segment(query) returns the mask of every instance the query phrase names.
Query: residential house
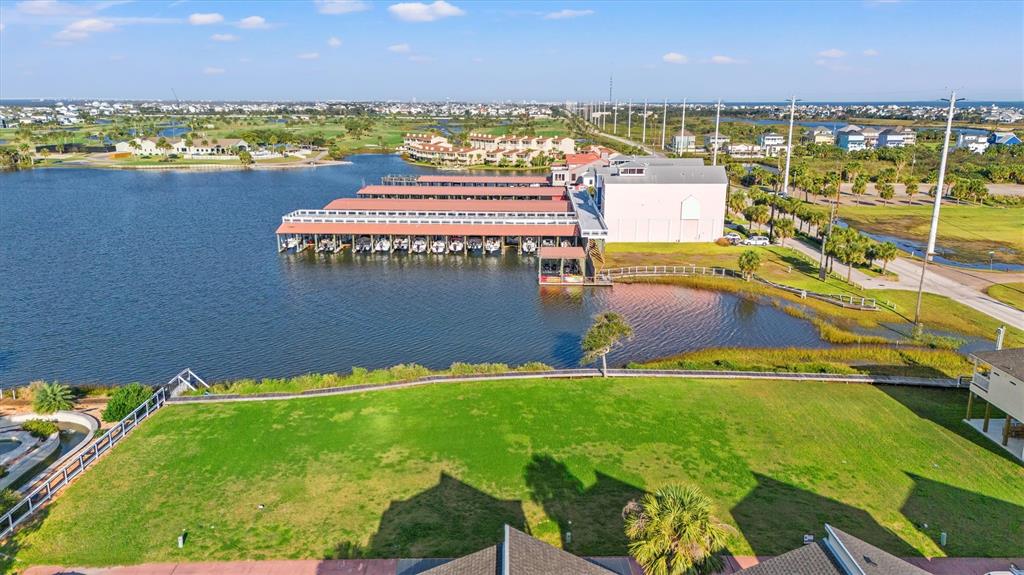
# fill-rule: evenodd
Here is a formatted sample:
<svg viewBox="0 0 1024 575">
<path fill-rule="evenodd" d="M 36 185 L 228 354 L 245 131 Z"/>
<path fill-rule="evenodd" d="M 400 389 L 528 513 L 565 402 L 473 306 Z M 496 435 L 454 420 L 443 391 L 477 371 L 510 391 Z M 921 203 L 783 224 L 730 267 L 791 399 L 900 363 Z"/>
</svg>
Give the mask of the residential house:
<svg viewBox="0 0 1024 575">
<path fill-rule="evenodd" d="M 928 572 L 830 525 L 825 524 L 826 537 L 817 541 L 812 541 L 799 548 L 765 560 L 751 567 L 737 571 L 737 575 L 929 575 Z"/>
<path fill-rule="evenodd" d="M 191 145 L 187 140 L 181 139 L 174 147 L 175 152 L 187 157 L 208 156 L 237 156 L 240 151 L 250 149 L 249 144 L 242 139 L 232 138 L 211 138 L 196 134 L 191 139 Z"/>
<path fill-rule="evenodd" d="M 881 132 L 878 128 L 867 126 L 868 127 L 859 128 L 860 133 L 864 136 L 864 141 L 865 147 L 870 148 L 878 147 L 878 143 Z"/>
<path fill-rule="evenodd" d="M 974 364 L 970 387 L 966 420 L 974 428 L 1009 451 L 1017 458 L 1024 462 L 1024 348 L 974 352 L 969 355 Z M 972 419 L 973 404 L 976 399 L 985 401 L 984 417 L 980 419 Z M 1005 418 L 991 419 L 991 406 L 1005 414 Z M 1001 345 L 1002 333 L 997 340 L 997 347 Z"/>
<path fill-rule="evenodd" d="M 716 147 L 720 150 L 730 141 L 728 137 L 720 134 L 717 137 L 713 134 L 705 134 L 703 137 L 704 148 L 708 151 L 713 151 Z"/>
<path fill-rule="evenodd" d="M 891 148 L 907 146 L 905 139 L 905 134 L 902 128 L 888 128 L 880 132 L 877 142 L 877 147 L 883 148 L 886 147 Z"/>
<path fill-rule="evenodd" d="M 808 144 L 831 145 L 835 143 L 835 136 L 831 130 L 823 126 L 816 126 L 804 132 L 803 137 L 803 141 Z"/>
<path fill-rule="evenodd" d="M 577 183 L 583 173 L 592 167 L 608 165 L 608 160 L 596 153 L 592 152 L 577 154 L 567 154 L 564 160 L 555 163 L 552 167 L 552 185 L 571 185 Z"/>
<path fill-rule="evenodd" d="M 696 149 L 696 138 L 691 132 L 686 131 L 681 135 L 674 135 L 670 144 L 670 149 L 677 153 L 680 153 L 692 151 Z"/>
<path fill-rule="evenodd" d="M 866 148 L 866 140 L 864 135 L 859 127 L 851 124 L 836 131 L 836 145 L 848 152 L 862 150 Z"/>
<path fill-rule="evenodd" d="M 763 157 L 764 153 L 761 146 L 753 144 L 743 143 L 727 143 L 724 147 L 724 151 L 731 156 L 737 158 L 748 158 Z"/>
<path fill-rule="evenodd" d="M 403 151 L 415 160 L 458 165 L 471 165 L 526 162 L 527 164 L 539 155 L 556 156 L 575 153 L 575 141 L 571 138 L 516 136 L 498 136 L 487 134 L 470 133 L 468 138 L 469 146 L 457 147 L 450 143 L 447 138 L 430 134 L 406 134 L 404 138 Z"/>
<path fill-rule="evenodd" d="M 766 156 L 773 157 L 786 150 L 785 138 L 780 134 L 773 132 L 769 132 L 758 135 L 757 142 Z"/>
<path fill-rule="evenodd" d="M 971 134 L 960 132 L 957 137 L 956 146 L 957 149 L 967 149 L 974 153 L 979 154 L 983 154 L 989 145 L 988 140 L 988 135 L 984 134 Z"/>
<path fill-rule="evenodd" d="M 1016 136 L 1013 132 L 993 132 L 988 139 L 988 144 L 1003 145 L 1017 145 L 1021 144 L 1021 139 Z"/>
<path fill-rule="evenodd" d="M 403 146 L 407 148 L 410 146 L 421 145 L 437 145 L 443 143 L 447 143 L 447 139 L 439 135 L 427 133 L 406 133 L 403 139 Z"/>
<path fill-rule="evenodd" d="M 180 144 L 181 140 L 178 138 L 165 138 L 166 147 L 160 147 L 159 145 L 161 138 L 146 137 L 148 138 L 135 138 L 131 140 L 117 142 L 114 147 L 116 152 L 123 153 L 130 153 L 136 156 L 143 156 L 166 155 L 174 152 L 176 147 Z"/>
</svg>

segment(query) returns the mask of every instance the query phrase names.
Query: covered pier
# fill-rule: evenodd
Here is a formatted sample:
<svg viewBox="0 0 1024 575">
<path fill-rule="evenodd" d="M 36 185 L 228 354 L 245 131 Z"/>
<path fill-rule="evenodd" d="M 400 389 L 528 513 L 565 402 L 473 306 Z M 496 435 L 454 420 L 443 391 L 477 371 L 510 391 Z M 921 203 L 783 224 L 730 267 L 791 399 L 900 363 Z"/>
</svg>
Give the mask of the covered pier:
<svg viewBox="0 0 1024 575">
<path fill-rule="evenodd" d="M 583 248 L 578 246 L 565 247 L 561 246 L 545 246 L 540 248 L 538 259 L 538 283 L 543 284 L 576 284 L 580 285 L 585 284 L 587 255 Z"/>
</svg>

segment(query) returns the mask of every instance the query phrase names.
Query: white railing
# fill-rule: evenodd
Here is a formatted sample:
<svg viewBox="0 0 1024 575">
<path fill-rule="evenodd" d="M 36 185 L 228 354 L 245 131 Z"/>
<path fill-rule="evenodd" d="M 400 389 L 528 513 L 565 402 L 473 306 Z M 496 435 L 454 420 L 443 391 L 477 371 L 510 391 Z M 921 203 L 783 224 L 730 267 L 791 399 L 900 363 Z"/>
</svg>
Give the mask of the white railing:
<svg viewBox="0 0 1024 575">
<path fill-rule="evenodd" d="M 356 215 L 330 214 L 323 214 L 313 210 L 298 210 L 282 217 L 282 223 L 357 223 L 380 224 L 447 224 L 470 225 L 539 225 L 562 226 L 579 224 L 574 213 L 529 214 L 514 216 L 497 216 L 491 213 L 484 216 L 454 216 L 447 214 L 432 216 L 413 214 L 402 216 L 393 214 L 376 216 L 366 213 Z"/>
<path fill-rule="evenodd" d="M 205 382 L 189 369 L 185 369 L 163 386 L 159 387 L 149 398 L 129 414 L 96 439 L 66 463 L 36 482 L 36 486 L 27 493 L 24 498 L 9 509 L 0 519 L 0 541 L 11 535 L 18 526 L 30 518 L 62 489 L 123 439 L 143 421 L 160 409 L 183 383 L 191 387 L 197 383 L 206 386 Z"/>
</svg>

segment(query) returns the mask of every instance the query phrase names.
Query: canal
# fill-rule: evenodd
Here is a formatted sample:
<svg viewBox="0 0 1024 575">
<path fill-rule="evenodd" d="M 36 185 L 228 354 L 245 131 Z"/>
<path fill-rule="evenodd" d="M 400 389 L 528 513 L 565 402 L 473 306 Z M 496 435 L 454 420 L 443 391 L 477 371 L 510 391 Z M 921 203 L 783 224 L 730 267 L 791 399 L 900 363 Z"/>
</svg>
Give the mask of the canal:
<svg viewBox="0 0 1024 575">
<path fill-rule="evenodd" d="M 621 312 L 634 324 L 638 335 L 612 357 L 615 362 L 656 357 L 709 346 L 824 346 L 808 322 L 731 294 L 660 285 L 622 285 L 611 288 L 538 288 L 534 260 L 511 255 L 496 257 L 278 255 L 273 234 L 283 214 L 295 209 L 320 207 L 390 173 L 429 173 L 390 155 L 362 155 L 348 165 L 307 169 L 212 172 L 50 169 L 0 174 L 0 385 L 12 385 L 40 379 L 80 383 L 162 382 L 186 366 L 207 378 L 280 377 L 310 372 L 347 371 L 353 366 L 375 368 L 411 361 L 438 369 L 456 361 L 521 363 L 535 360 L 562 367 L 578 365 L 580 337 L 594 314 L 609 309 Z"/>
</svg>

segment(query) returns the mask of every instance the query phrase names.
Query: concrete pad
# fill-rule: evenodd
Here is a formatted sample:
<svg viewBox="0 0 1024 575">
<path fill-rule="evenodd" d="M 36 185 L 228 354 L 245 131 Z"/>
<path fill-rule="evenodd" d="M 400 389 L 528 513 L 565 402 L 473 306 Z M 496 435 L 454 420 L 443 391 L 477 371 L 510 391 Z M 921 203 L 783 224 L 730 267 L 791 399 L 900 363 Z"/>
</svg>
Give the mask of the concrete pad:
<svg viewBox="0 0 1024 575">
<path fill-rule="evenodd" d="M 990 419 L 988 432 L 982 431 L 984 424 L 984 419 L 963 420 L 978 432 L 1009 453 L 1019 461 L 1024 462 L 1024 438 L 1020 438 L 1010 437 L 1006 446 L 1002 446 L 1002 436 L 1003 428 L 1006 422 L 1004 418 Z"/>
</svg>

